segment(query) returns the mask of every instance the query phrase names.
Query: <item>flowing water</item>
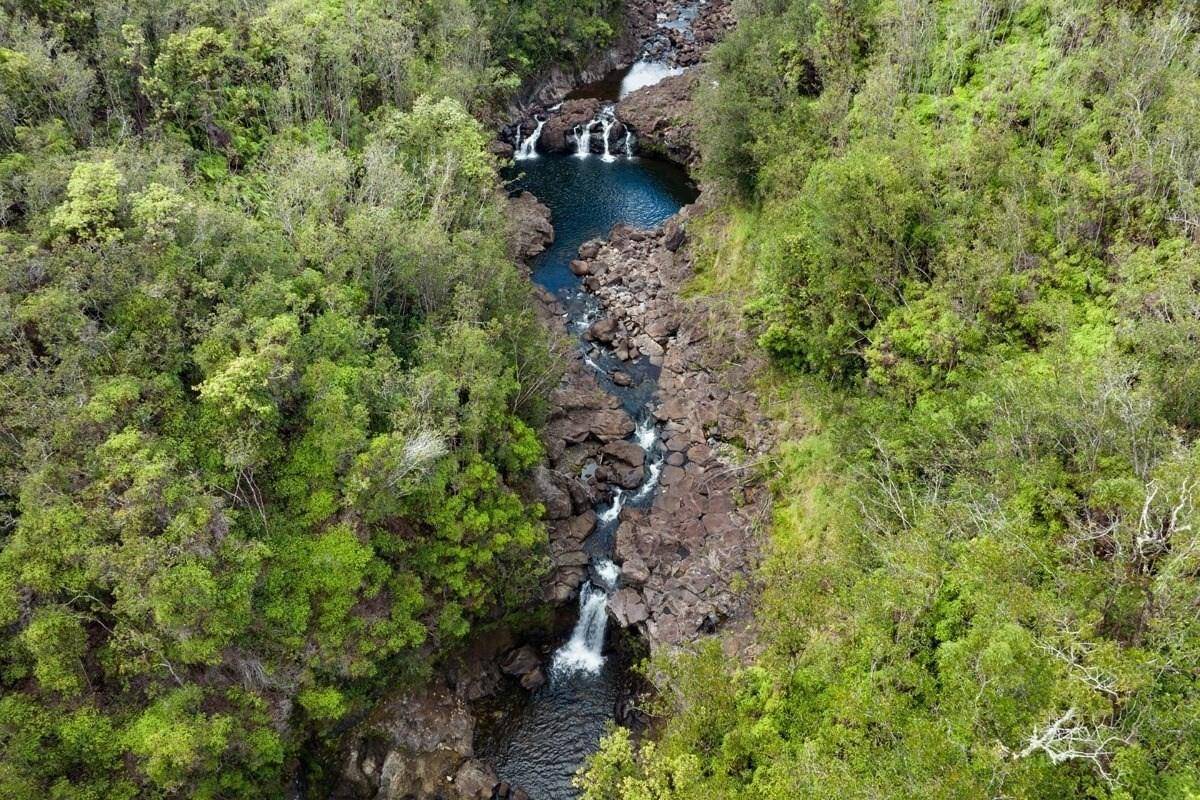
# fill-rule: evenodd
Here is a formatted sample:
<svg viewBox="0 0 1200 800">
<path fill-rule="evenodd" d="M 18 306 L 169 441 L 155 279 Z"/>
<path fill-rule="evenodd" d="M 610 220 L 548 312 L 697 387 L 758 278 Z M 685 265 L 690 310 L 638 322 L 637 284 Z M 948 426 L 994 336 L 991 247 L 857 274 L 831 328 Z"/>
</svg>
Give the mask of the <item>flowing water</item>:
<svg viewBox="0 0 1200 800">
<path fill-rule="evenodd" d="M 590 578 L 581 588 L 578 619 L 569 637 L 554 654 L 547 684 L 527 699 L 501 711 L 481 729 L 477 750 L 493 762 L 501 779 L 527 792 L 533 800 L 569 800 L 578 796 L 571 779 L 615 715 L 624 680 L 621 665 L 605 655 L 608 594 L 619 586 L 619 568 L 610 560 L 621 508 L 651 503 L 664 457 L 657 426 L 648 412 L 659 371 L 645 359 L 622 363 L 611 350 L 579 339 L 579 347 L 586 363 L 595 370 L 602 386 L 616 396 L 639 424 L 630 438 L 647 452 L 645 481 L 639 489 L 617 493 L 597 507 L 598 527 L 584 544 L 590 560 Z M 655 228 L 696 196 L 683 170 L 662 162 L 619 155 L 606 146 L 606 156 L 548 156 L 519 163 L 514 189 L 530 191 L 551 209 L 557 239 L 533 266 L 533 280 L 560 297 L 566 311 L 564 325 L 579 336 L 600 313 L 599 305 L 568 267 L 583 242 L 606 235 L 616 223 Z M 607 377 L 617 368 L 634 377 L 632 387 L 618 387 Z M 610 126 L 599 123 L 607 145 Z"/>
</svg>

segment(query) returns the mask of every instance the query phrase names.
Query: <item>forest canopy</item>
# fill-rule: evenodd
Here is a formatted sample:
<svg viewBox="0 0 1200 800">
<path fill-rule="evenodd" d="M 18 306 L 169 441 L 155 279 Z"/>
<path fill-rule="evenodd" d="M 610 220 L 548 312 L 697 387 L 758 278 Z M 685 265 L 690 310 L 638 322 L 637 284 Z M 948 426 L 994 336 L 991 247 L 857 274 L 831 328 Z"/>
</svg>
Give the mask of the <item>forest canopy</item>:
<svg viewBox="0 0 1200 800">
<path fill-rule="evenodd" d="M 542 454 L 535 432 L 558 367 L 510 256 L 490 132 L 481 123 L 536 69 L 581 58 L 613 37 L 612 4 L 595 3 L 587 14 L 561 0 L 422 0 L 304 3 L 282 0 L 236 4 L 6 2 L 0 12 L 0 737 L 0 798 L 281 797 L 302 745 L 361 708 L 374 689 L 417 681 L 472 627 L 520 609 L 536 590 L 546 542 L 538 507 L 516 491 Z"/>
<path fill-rule="evenodd" d="M 612 733 L 584 781 L 586 800 L 865 798 L 1200 798 L 1200 521 L 1196 506 L 1200 467 L 1200 194 L 1200 17 L 1188 2 L 845 0 L 745 0 L 737 4 L 738 27 L 713 51 L 701 103 L 703 174 L 714 210 L 702 236 L 700 285 L 744 287 L 745 319 L 775 364 L 768 390 L 791 437 L 762 470 L 775 489 L 776 507 L 754 615 L 758 656 L 739 664 L 714 644 L 648 667 L 657 687 L 658 735 L 639 743 L 623 729 Z"/>
</svg>

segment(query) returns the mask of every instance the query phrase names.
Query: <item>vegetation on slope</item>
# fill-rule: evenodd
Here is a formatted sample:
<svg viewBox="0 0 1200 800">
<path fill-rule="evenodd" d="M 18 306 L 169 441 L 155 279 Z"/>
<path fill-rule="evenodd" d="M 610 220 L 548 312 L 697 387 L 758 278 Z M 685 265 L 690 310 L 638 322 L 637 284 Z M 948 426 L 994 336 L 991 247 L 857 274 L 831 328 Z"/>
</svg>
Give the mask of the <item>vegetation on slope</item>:
<svg viewBox="0 0 1200 800">
<path fill-rule="evenodd" d="M 513 490 L 542 454 L 534 431 L 557 366 L 529 309 L 527 286 L 509 260 L 490 137 L 475 119 L 546 62 L 574 59 L 610 35 L 611 3 L 597 2 L 587 14 L 562 0 L 421 0 L 305 3 L 281 0 L 243 4 L 6 2 L 0 13 L 0 714 L 0 798 L 281 797 L 301 745 L 359 710 L 369 691 L 419 677 L 477 621 L 494 619 L 534 595 L 545 539 L 537 508 Z"/>
<path fill-rule="evenodd" d="M 728 664 L 715 646 L 656 667 L 664 721 L 656 739 L 637 745 L 624 730 L 611 735 L 587 775 L 587 800 L 694 798 L 1186 798 L 1200 796 L 1200 544 L 1195 500 L 1200 473 L 1200 195 L 1200 20 L 1191 4 L 1076 0 L 937 1 L 929 0 L 752 0 L 740 4 L 740 26 L 714 54 L 713 86 L 705 95 L 705 179 L 723 198 L 705 285 L 757 282 L 746 315 L 777 364 L 776 390 L 803 410 L 809 433 L 782 446 L 773 470 L 778 506 L 756 615 L 763 654 L 747 665 Z"/>
</svg>

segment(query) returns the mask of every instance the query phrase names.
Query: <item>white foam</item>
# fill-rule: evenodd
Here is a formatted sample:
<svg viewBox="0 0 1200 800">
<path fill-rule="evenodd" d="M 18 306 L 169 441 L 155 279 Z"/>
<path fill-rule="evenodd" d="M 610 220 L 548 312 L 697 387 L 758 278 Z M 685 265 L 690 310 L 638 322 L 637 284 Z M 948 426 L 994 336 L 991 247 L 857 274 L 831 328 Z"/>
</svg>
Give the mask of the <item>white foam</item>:
<svg viewBox="0 0 1200 800">
<path fill-rule="evenodd" d="M 622 81 L 619 98 L 623 99 L 630 93 L 646 87 L 655 85 L 668 77 L 681 74 L 685 71 L 683 68 L 670 66 L 660 62 L 654 62 L 642 60 L 634 63 Z"/>
</svg>

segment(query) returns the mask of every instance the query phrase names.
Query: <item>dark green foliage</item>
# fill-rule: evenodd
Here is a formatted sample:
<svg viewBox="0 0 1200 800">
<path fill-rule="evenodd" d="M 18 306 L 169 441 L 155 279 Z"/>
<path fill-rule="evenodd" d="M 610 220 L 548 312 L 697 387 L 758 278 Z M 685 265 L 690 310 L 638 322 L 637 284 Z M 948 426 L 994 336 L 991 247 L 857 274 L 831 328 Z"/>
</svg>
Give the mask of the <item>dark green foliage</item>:
<svg viewBox="0 0 1200 800">
<path fill-rule="evenodd" d="M 420 678 L 472 628 L 523 608 L 537 590 L 545 537 L 538 509 L 515 491 L 543 455 L 535 431 L 558 366 L 528 303 L 528 288 L 506 256 L 506 226 L 488 134 L 476 119 L 546 59 L 587 50 L 612 8 L 568 16 L 562 2 L 281 3 L 263 6 L 13 3 L 0 10 L 0 519 L 0 792 L 3 798 L 281 797 L 301 742 L 327 732 L 381 689 Z M 530 51 L 534 37 L 548 31 L 569 37 Z M 510 13 L 551 27 L 510 28 Z"/>
</svg>

